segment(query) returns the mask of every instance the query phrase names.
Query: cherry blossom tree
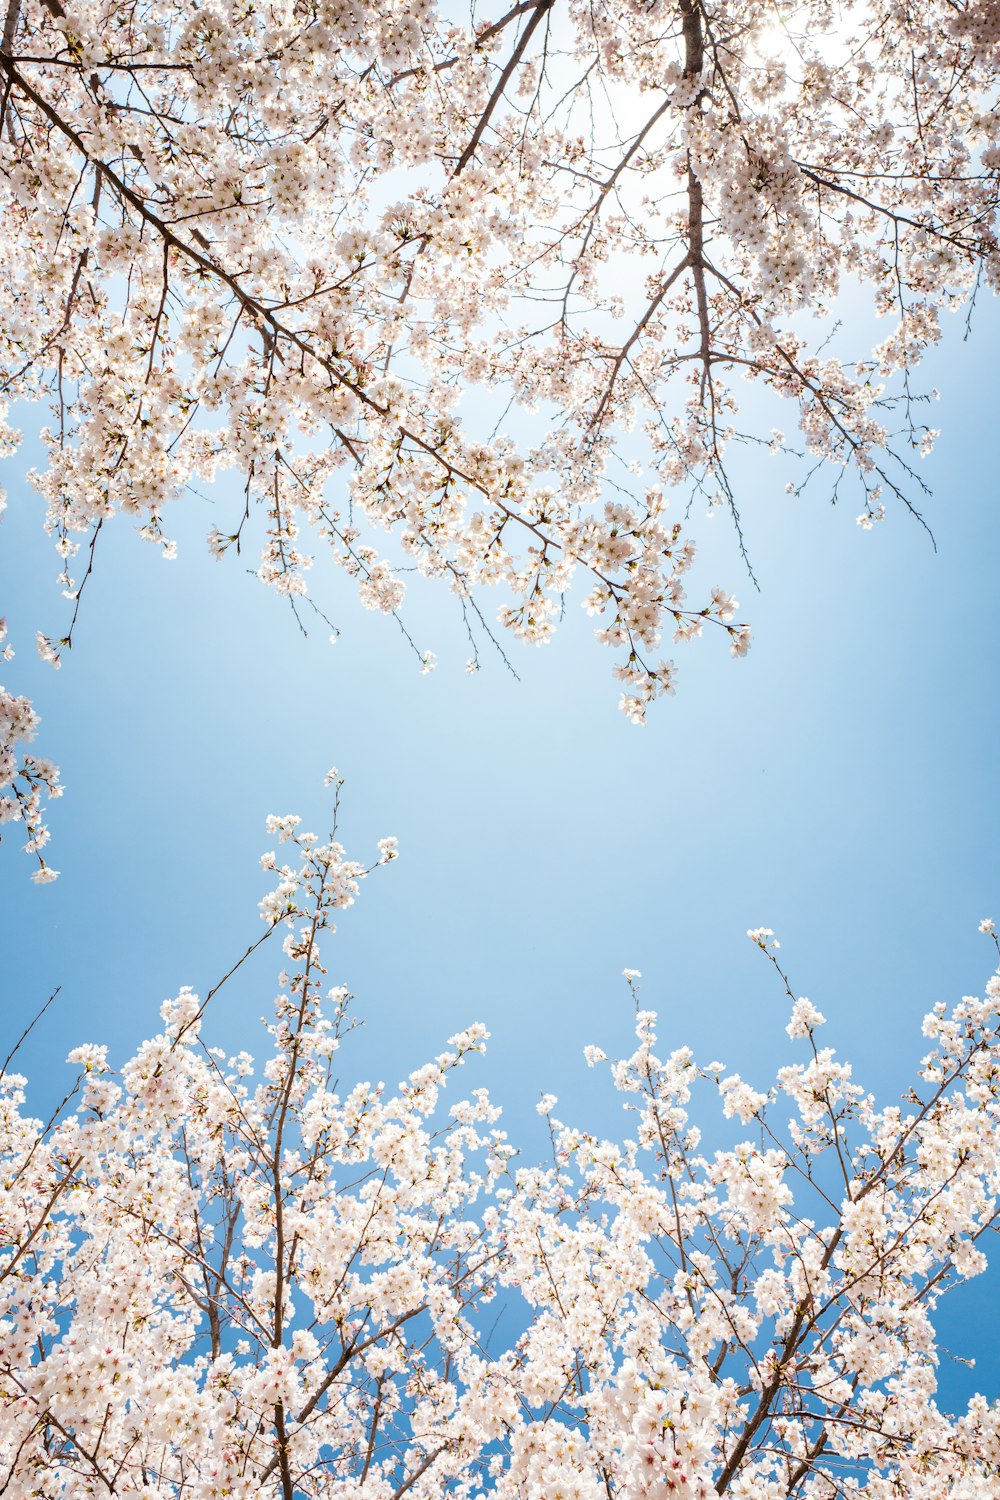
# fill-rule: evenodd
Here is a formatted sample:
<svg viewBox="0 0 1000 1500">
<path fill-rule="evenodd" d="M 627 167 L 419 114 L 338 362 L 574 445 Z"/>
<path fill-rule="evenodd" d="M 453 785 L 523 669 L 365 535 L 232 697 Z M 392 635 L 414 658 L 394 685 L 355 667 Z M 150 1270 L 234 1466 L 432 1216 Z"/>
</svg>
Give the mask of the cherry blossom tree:
<svg viewBox="0 0 1000 1500">
<path fill-rule="evenodd" d="M 444 1102 L 487 1032 L 473 1025 L 393 1091 L 344 1074 L 351 997 L 329 984 L 319 947 L 372 868 L 348 859 L 334 832 L 323 842 L 285 816 L 268 823 L 283 852 L 262 857 L 276 884 L 261 904 L 262 943 L 282 933 L 285 959 L 264 1068 L 204 1041 L 205 1002 L 186 989 L 162 1007 L 163 1029 L 116 1073 L 99 1045 L 72 1049 L 79 1080 L 47 1126 L 25 1113 L 24 1080 L 4 1064 L 0 1093 L 0 1483 L 8 1496 L 356 1497 L 361 1500 L 493 1495 L 511 1500 L 893 1499 L 993 1500 L 1000 1482 L 1000 1408 L 977 1396 L 956 1416 L 937 1404 L 934 1308 L 950 1287 L 984 1269 L 983 1245 L 1000 1212 L 1000 970 L 980 998 L 934 1008 L 923 1023 L 930 1050 L 903 1105 L 881 1106 L 818 1035 L 824 1016 L 791 988 L 766 928 L 748 934 L 773 967 L 791 1006 L 787 1031 L 799 1054 L 763 1093 L 719 1062 L 699 1065 L 686 1047 L 658 1055 L 654 1014 L 638 1007 L 638 974 L 625 972 L 636 1003 L 636 1049 L 609 1071 L 635 1122 L 623 1143 L 556 1122 L 546 1096 L 553 1163 L 533 1168 L 514 1150 L 484 1089 Z M 728 1149 L 702 1151 L 692 1099 L 713 1094 L 738 1138 Z M 395 840 L 380 843 L 377 864 L 396 858 Z M 586 1062 L 604 1070 L 604 1052 L 589 1047 Z"/>
<path fill-rule="evenodd" d="M 822 468 L 866 529 L 899 507 L 923 520 L 918 458 L 935 440 L 913 372 L 951 312 L 998 286 L 998 0 L 799 0 L 778 10 L 772 0 L 519 0 L 488 15 L 425 2 L 7 0 L 0 43 L 0 452 L 14 454 L 24 426 L 45 457 L 31 477 L 58 556 L 66 623 L 38 634 L 42 658 L 57 667 L 74 642 L 105 529 L 119 512 L 172 558 L 170 508 L 232 469 L 209 545 L 219 558 L 250 551 L 261 579 L 301 612 L 314 558 L 342 570 L 367 608 L 400 617 L 408 568 L 449 589 L 468 627 L 473 667 L 483 641 L 547 642 L 574 587 L 614 655 L 624 711 L 637 723 L 677 677 L 660 647 L 711 634 L 739 658 L 751 641 L 729 583 L 693 584 L 692 506 L 727 513 L 750 567 L 733 448 L 769 449 L 795 492 Z M 760 1090 L 723 1064 L 661 1047 L 630 970 L 636 1045 L 622 1061 L 585 1051 L 632 1113 L 623 1141 L 560 1122 L 544 1096 L 552 1162 L 536 1167 L 510 1141 L 486 1089 L 459 1085 L 487 1033 L 473 1024 L 394 1090 L 350 1076 L 351 997 L 328 978 L 325 941 L 369 874 L 397 857 L 389 838 L 369 865 L 349 859 L 334 818 L 326 839 L 276 816 L 260 934 L 204 1000 L 187 989 L 162 1007 L 162 1029 L 118 1069 L 98 1044 L 72 1048 L 78 1080 L 48 1121 L 34 1118 L 14 1050 L 0 1071 L 0 1494 L 467 1500 L 834 1500 L 992 1500 L 1000 1487 L 1000 1408 L 979 1396 L 954 1415 L 938 1402 L 935 1308 L 950 1287 L 983 1271 L 1000 1192 L 1000 979 L 924 1019 L 928 1053 L 901 1105 L 880 1104 L 822 1038 L 823 1015 L 791 986 L 770 930 L 749 933 L 787 1000 L 793 1058 Z M 20 824 L 46 882 L 44 799 L 61 794 L 58 769 L 33 748 L 38 718 L 27 696 L 0 688 L 0 822 Z M 206 1033 L 211 999 L 262 945 L 284 950 L 265 1063 L 229 1053 Z M 704 1102 L 715 1099 L 731 1144 L 703 1147 Z"/>
<path fill-rule="evenodd" d="M 997 285 L 999 18 L 996 0 L 795 0 L 679 0 L 666 6 L 626 0 L 523 0 L 487 17 L 405 0 L 355 7 L 336 0 L 194 5 L 168 0 L 8 0 L 0 57 L 0 197 L 5 253 L 0 282 L 0 377 L 6 402 L 47 407 L 46 465 L 34 475 L 69 601 L 66 625 L 39 638 L 54 665 L 71 645 L 105 524 L 120 511 L 170 557 L 170 506 L 228 467 L 238 470 L 243 495 L 208 540 L 216 554 L 259 548 L 259 576 L 300 608 L 318 550 L 346 572 L 370 609 L 396 613 L 404 599 L 400 567 L 416 568 L 455 593 L 475 644 L 493 633 L 483 593 L 499 589 L 499 626 L 530 642 L 546 642 L 577 575 L 600 640 L 615 650 L 625 712 L 641 722 L 652 698 L 674 690 L 675 662 L 657 655 L 665 633 L 684 643 L 710 627 L 739 657 L 751 638 L 728 586 L 686 588 L 696 546 L 670 494 L 727 510 L 744 539 L 726 452 L 741 440 L 786 453 L 792 490 L 825 463 L 838 493 L 853 484 L 865 527 L 895 502 L 916 511 L 922 487 L 913 462 L 934 441 L 910 373 L 940 334 L 940 314 Z M 5 756 L 6 817 L 53 783 L 14 752 L 25 720 L 4 696 Z M 871 310 L 888 321 L 880 338 L 867 325 Z M 749 384 L 750 412 L 741 420 L 737 396 Z M 767 405 L 796 438 L 768 426 Z"/>
</svg>

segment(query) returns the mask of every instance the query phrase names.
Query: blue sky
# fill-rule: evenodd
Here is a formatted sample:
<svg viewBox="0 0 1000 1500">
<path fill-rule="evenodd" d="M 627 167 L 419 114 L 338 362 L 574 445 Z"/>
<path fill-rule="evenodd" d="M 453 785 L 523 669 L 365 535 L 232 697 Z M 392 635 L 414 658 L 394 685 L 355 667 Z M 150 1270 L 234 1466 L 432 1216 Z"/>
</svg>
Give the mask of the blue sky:
<svg viewBox="0 0 1000 1500">
<path fill-rule="evenodd" d="M 257 934 L 265 814 L 295 810 L 321 832 L 330 806 L 321 778 L 332 763 L 346 776 L 342 839 L 362 859 L 385 833 L 399 836 L 401 860 L 372 878 L 325 953 L 333 981 L 350 984 L 367 1027 L 354 1046 L 358 1074 L 396 1081 L 473 1018 L 490 1027 L 492 1046 L 468 1085 L 487 1083 L 506 1108 L 511 1133 L 542 1149 L 534 1103 L 543 1090 L 558 1094 L 560 1118 L 614 1132 L 620 1107 L 580 1057 L 587 1041 L 618 1054 L 630 1045 L 630 1004 L 621 969 L 643 970 L 643 1000 L 660 1011 L 663 1046 L 691 1044 L 703 1061 L 719 1056 L 760 1087 L 795 1053 L 783 1034 L 786 1012 L 773 976 L 744 933 L 762 923 L 778 931 L 796 992 L 808 994 L 829 1017 L 828 1040 L 856 1063 L 859 1077 L 889 1100 L 901 1092 L 923 1050 L 918 1020 L 933 1003 L 982 990 L 993 950 L 976 929 L 981 916 L 999 916 L 996 654 L 1000 623 L 994 495 L 997 454 L 994 363 L 1000 318 L 985 306 L 965 344 L 957 324 L 925 373 L 943 392 L 933 418 L 943 437 L 923 470 L 935 493 L 926 508 L 939 548 L 899 508 L 869 535 L 855 526 L 856 503 L 832 507 L 822 481 L 800 499 L 785 496 L 782 460 L 750 454 L 734 466 L 760 594 L 745 579 L 725 519 L 697 520 L 700 584 L 724 583 L 738 593 L 756 636 L 749 658 L 732 662 L 720 637 L 676 648 L 680 685 L 639 730 L 617 713 L 611 654 L 592 643 L 593 624 L 574 606 L 551 648 L 511 651 L 519 682 L 487 650 L 477 677 L 463 672 L 468 651 L 450 598 L 413 585 L 406 618 L 417 643 L 438 652 L 439 670 L 422 678 L 393 621 L 365 614 L 339 574 L 317 578 L 317 598 L 343 632 L 334 649 L 322 627 L 303 640 L 289 612 L 234 560 L 214 562 L 203 537 L 237 502 L 224 484 L 176 511 L 180 558 L 170 565 L 120 522 L 103 534 L 73 653 L 57 675 L 34 658 L 34 631 L 60 634 L 67 618 L 37 496 L 23 481 L 31 447 L 3 465 L 11 504 L 0 529 L 3 606 L 17 653 L 4 685 L 32 696 L 44 718 L 36 748 L 60 762 L 67 794 L 52 810 L 54 885 L 37 889 L 10 833 L 0 854 L 6 913 L 0 993 L 0 1042 L 8 1044 L 57 983 L 63 993 L 23 1053 L 40 1109 L 67 1076 L 58 1060 L 80 1040 L 109 1041 L 118 1057 L 158 1026 L 158 1004 L 187 982 L 203 993 Z M 948 1391 L 996 1390 L 1000 1367 L 989 1338 L 996 1279 L 965 1288 L 941 1321 L 950 1348 L 980 1355 L 977 1372 L 948 1366 Z M 278 951 L 262 954 L 215 1002 L 212 1041 L 261 1052 Z"/>
</svg>

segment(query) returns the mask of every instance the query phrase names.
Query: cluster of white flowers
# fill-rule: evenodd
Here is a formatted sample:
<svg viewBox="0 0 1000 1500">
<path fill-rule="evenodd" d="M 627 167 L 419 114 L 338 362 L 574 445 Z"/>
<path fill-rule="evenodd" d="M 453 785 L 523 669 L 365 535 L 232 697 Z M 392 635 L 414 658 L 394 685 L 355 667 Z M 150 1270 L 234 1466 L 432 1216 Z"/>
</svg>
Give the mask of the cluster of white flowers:
<svg viewBox="0 0 1000 1500">
<path fill-rule="evenodd" d="M 398 0 L 360 11 L 326 0 L 299 16 L 250 5 L 223 14 L 171 0 L 109 10 L 102 0 L 21 0 L 10 11 L 2 61 L 4 116 L 18 126 L 0 133 L 2 379 L 7 399 L 54 405 L 46 468 L 34 475 L 60 561 L 60 586 L 79 609 L 83 587 L 66 570 L 108 517 L 123 511 L 167 557 L 175 551 L 162 526 L 169 507 L 226 466 L 240 470 L 246 491 L 231 526 L 215 526 L 209 544 L 218 556 L 257 537 L 260 578 L 294 600 L 306 591 L 314 544 L 324 546 L 373 611 L 398 611 L 404 587 L 380 541 L 393 531 L 409 565 L 466 598 L 502 586 L 499 623 L 530 643 L 549 641 L 576 575 L 587 577 L 586 608 L 605 617 L 598 638 L 618 652 L 624 712 L 641 722 L 652 699 L 674 691 L 674 664 L 655 655 L 664 636 L 691 642 L 710 624 L 741 657 L 751 641 L 727 589 L 685 597 L 696 545 L 667 514 L 671 486 L 694 487 L 737 516 L 724 456 L 738 436 L 736 388 L 745 377 L 792 405 L 807 451 L 852 472 L 863 493 L 865 527 L 885 514 L 880 497 L 905 499 L 908 456 L 933 442 L 933 429 L 909 425 L 894 459 L 889 384 L 939 338 L 939 312 L 998 279 L 994 0 L 936 0 L 883 17 L 864 0 L 795 0 L 775 28 L 769 0 L 653 7 L 612 0 L 596 8 L 572 1 L 556 23 L 550 0 L 514 5 L 493 24 Z M 801 314 L 831 314 L 845 277 L 870 289 L 875 311 L 895 320 L 876 350 L 810 348 Z M 543 435 L 532 447 L 477 427 L 509 408 L 540 411 Z M 608 466 L 624 435 L 638 428 L 646 451 L 620 476 Z M 0 425 L 0 452 L 13 452 L 20 435 Z M 786 453 L 784 434 L 772 427 L 768 447 Z M 492 390 L 487 403 L 466 400 L 475 385 Z M 56 662 L 68 638 L 41 647 Z"/>
<path fill-rule="evenodd" d="M 51 835 L 42 817 L 42 797 L 55 798 L 62 794 L 58 768 L 51 760 L 26 753 L 22 747 L 33 740 L 39 719 L 27 697 L 13 695 L 0 685 L 0 824 L 22 822 L 27 838 L 24 848 L 36 857 L 39 866 L 32 878 L 38 884 L 51 883 L 59 874 L 47 864 L 42 853 Z M 7 628 L 5 619 L 0 619 L 0 659 L 10 661 L 14 651 L 6 641 Z"/>
<path fill-rule="evenodd" d="M 776 949 L 780 948 L 780 943 L 775 937 L 772 929 L 761 927 L 747 930 L 747 936 L 752 942 L 765 951 L 769 948 Z"/>
<path fill-rule="evenodd" d="M 804 1037 L 811 1034 L 815 1028 L 824 1024 L 826 1020 L 825 1016 L 805 997 L 800 997 L 794 1002 L 791 1015 L 786 1030 L 790 1038 L 794 1039 Z"/>
<path fill-rule="evenodd" d="M 486 1045 L 485 1028 L 472 1025 L 396 1088 L 345 1078 L 341 1047 L 353 1025 L 344 988 L 323 990 L 319 938 L 355 893 L 364 868 L 287 816 L 269 819 L 269 830 L 297 851 L 268 920 L 288 923 L 270 1056 L 261 1068 L 202 1043 L 205 1004 L 187 988 L 162 1006 L 163 1027 L 116 1073 L 103 1047 L 83 1043 L 68 1054 L 80 1074 L 75 1112 L 44 1127 L 24 1112 L 24 1078 L 0 1077 L 0 1471 L 10 1498 L 115 1493 L 347 1500 L 351 1497 L 483 1500 L 710 1500 L 778 1500 L 797 1474 L 806 1494 L 994 1500 L 1000 1480 L 1000 1416 L 979 1396 L 952 1418 L 935 1401 L 933 1306 L 949 1285 L 982 1271 L 984 1232 L 997 1224 L 1000 1187 L 1000 973 L 948 1015 L 940 1005 L 924 1024 L 935 1045 L 904 1108 L 879 1108 L 828 1048 L 778 1073 L 782 1109 L 716 1062 L 701 1071 L 687 1048 L 659 1058 L 652 1012 L 637 1014 L 635 1052 L 610 1066 L 611 1079 L 634 1109 L 635 1132 L 619 1143 L 555 1121 L 553 1094 L 540 1099 L 555 1159 L 549 1168 L 525 1166 L 481 1087 L 442 1110 L 459 1068 Z M 688 1112 L 701 1085 L 720 1093 L 724 1115 L 759 1125 L 758 1137 L 703 1155 Z M 795 1000 L 790 1033 L 809 1036 L 822 1019 L 807 1000 Z"/>
</svg>

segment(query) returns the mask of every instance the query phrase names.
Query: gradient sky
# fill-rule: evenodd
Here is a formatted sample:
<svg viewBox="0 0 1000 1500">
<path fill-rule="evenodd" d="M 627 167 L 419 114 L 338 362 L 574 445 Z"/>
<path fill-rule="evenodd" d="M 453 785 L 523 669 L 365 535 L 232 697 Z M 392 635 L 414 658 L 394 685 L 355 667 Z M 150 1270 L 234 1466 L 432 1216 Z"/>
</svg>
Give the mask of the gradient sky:
<svg viewBox="0 0 1000 1500">
<path fill-rule="evenodd" d="M 826 1037 L 887 1102 L 900 1094 L 924 1049 L 918 1021 L 933 1003 L 980 991 L 993 965 L 978 920 L 999 913 L 996 653 L 1000 624 L 994 492 L 998 456 L 995 362 L 1000 316 L 984 306 L 966 343 L 957 323 L 925 373 L 943 392 L 933 419 L 944 435 L 923 470 L 935 493 L 925 508 L 939 547 L 899 508 L 869 535 L 855 526 L 856 503 L 831 506 L 822 481 L 800 499 L 785 496 L 782 460 L 750 455 L 733 466 L 760 594 L 745 579 L 725 519 L 694 520 L 702 548 L 693 595 L 719 581 L 737 592 L 756 638 L 748 659 L 730 661 L 721 636 L 674 649 L 680 685 L 639 730 L 617 712 L 611 653 L 592 643 L 593 623 L 574 605 L 552 647 L 510 649 L 520 682 L 487 649 L 475 678 L 451 599 L 414 583 L 406 618 L 417 643 L 439 653 L 439 670 L 423 678 L 393 621 L 364 613 L 343 577 L 318 574 L 317 599 L 343 631 L 334 649 L 320 627 L 303 640 L 288 610 L 246 573 L 254 557 L 215 563 L 203 543 L 210 526 L 239 507 L 230 482 L 182 505 L 173 519 L 181 557 L 170 565 L 120 522 L 103 533 L 72 656 L 57 675 L 34 658 L 34 631 L 61 634 L 68 617 L 37 497 L 22 476 L 39 454 L 29 445 L 3 466 L 11 505 L 0 529 L 2 599 L 17 657 L 4 671 L 5 686 L 29 694 L 44 717 L 36 748 L 61 764 L 67 795 L 51 809 L 53 886 L 37 888 L 9 830 L 0 858 L 5 904 L 0 1020 L 2 1051 L 57 984 L 62 994 L 22 1054 L 40 1110 L 70 1075 L 59 1060 L 81 1040 L 109 1041 L 117 1058 L 158 1027 L 158 1004 L 187 982 L 203 993 L 258 934 L 266 813 L 296 811 L 322 833 L 330 804 L 321 779 L 332 763 L 346 776 L 341 834 L 351 853 L 366 859 L 384 833 L 399 836 L 401 860 L 371 879 L 324 953 L 333 981 L 350 985 L 367 1026 L 353 1044 L 357 1073 L 397 1081 L 473 1018 L 485 1020 L 493 1041 L 466 1087 L 489 1084 L 530 1154 L 542 1148 L 537 1095 L 557 1093 L 559 1117 L 606 1133 L 618 1130 L 620 1104 L 580 1057 L 587 1041 L 619 1055 L 631 1042 L 631 1008 L 621 969 L 643 970 L 643 1001 L 660 1011 L 663 1048 L 689 1043 L 704 1062 L 718 1056 L 762 1088 L 796 1052 L 783 1034 L 787 1011 L 771 972 L 744 934 L 761 923 L 777 930 L 796 993 L 809 995 L 829 1017 Z M 939 1321 L 948 1347 L 979 1357 L 978 1369 L 945 1363 L 945 1396 L 998 1391 L 994 1275 L 962 1290 Z M 264 952 L 215 1001 L 208 1040 L 259 1053 L 280 954 Z"/>
</svg>

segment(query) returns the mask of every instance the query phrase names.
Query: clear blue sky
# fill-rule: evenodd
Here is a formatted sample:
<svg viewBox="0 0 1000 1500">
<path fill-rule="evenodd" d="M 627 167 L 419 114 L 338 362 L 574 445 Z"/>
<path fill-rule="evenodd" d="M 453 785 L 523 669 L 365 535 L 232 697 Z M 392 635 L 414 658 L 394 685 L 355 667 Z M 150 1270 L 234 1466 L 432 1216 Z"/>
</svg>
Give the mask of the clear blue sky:
<svg viewBox="0 0 1000 1500">
<path fill-rule="evenodd" d="M 57 983 L 63 995 L 24 1053 L 40 1108 L 65 1078 L 59 1059 L 80 1040 L 109 1041 L 118 1057 L 158 1026 L 158 1004 L 187 982 L 203 992 L 257 934 L 265 814 L 295 810 L 322 832 L 328 804 L 321 777 L 335 763 L 346 777 L 343 840 L 362 858 L 385 833 L 399 836 L 402 859 L 370 881 L 326 952 L 332 981 L 351 985 L 367 1026 L 355 1049 L 358 1072 L 395 1082 L 471 1019 L 485 1020 L 493 1043 L 471 1084 L 487 1083 L 507 1108 L 509 1129 L 539 1150 L 538 1093 L 557 1093 L 560 1118 L 614 1132 L 619 1108 L 579 1055 L 590 1040 L 617 1054 L 630 1044 L 630 1006 L 621 968 L 644 971 L 644 1000 L 661 1011 L 664 1047 L 690 1043 L 703 1060 L 719 1056 L 761 1087 L 794 1055 L 784 1035 L 785 1006 L 746 929 L 763 923 L 778 931 L 794 985 L 829 1016 L 828 1037 L 886 1099 L 899 1095 L 922 1051 L 918 1020 L 935 1001 L 982 990 L 992 954 L 976 923 L 999 912 L 996 651 L 1000 630 L 995 476 L 998 457 L 995 363 L 1000 317 L 987 305 L 965 344 L 956 325 L 926 374 L 944 393 L 933 419 L 944 433 L 924 471 L 935 492 L 927 511 L 939 548 L 899 509 L 870 535 L 855 526 L 856 504 L 831 507 L 821 482 L 803 499 L 787 498 L 781 461 L 752 456 L 736 466 L 760 595 L 742 575 L 724 519 L 696 523 L 706 557 L 697 577 L 736 589 L 757 641 L 746 661 L 731 662 L 720 640 L 675 649 L 681 684 L 639 731 L 618 714 L 610 659 L 575 606 L 552 648 L 514 651 L 519 683 L 487 651 L 479 676 L 465 675 L 466 648 L 449 599 L 414 585 L 406 614 L 417 643 L 438 651 L 440 669 L 422 678 L 393 622 L 361 611 L 340 576 L 318 577 L 318 600 L 344 631 L 335 649 L 322 627 L 303 641 L 290 614 L 235 561 L 213 562 L 203 539 L 233 489 L 184 503 L 173 521 L 182 556 L 169 565 L 120 522 L 103 535 L 73 654 L 57 675 L 34 658 L 34 631 L 60 634 L 67 618 L 37 496 L 22 480 L 31 448 L 4 465 L 11 504 L 0 529 L 3 604 L 18 657 L 3 672 L 7 687 L 33 696 L 44 720 L 37 749 L 59 761 L 68 793 L 52 810 L 54 885 L 38 889 L 10 831 L 0 857 L 5 903 L 0 1040 L 8 1042 Z M 993 1280 L 968 1287 L 941 1321 L 951 1348 L 980 1355 L 976 1373 L 949 1366 L 946 1391 L 998 1390 Z M 210 1030 L 223 1046 L 260 1052 L 279 956 L 266 954 L 218 998 Z"/>
</svg>

